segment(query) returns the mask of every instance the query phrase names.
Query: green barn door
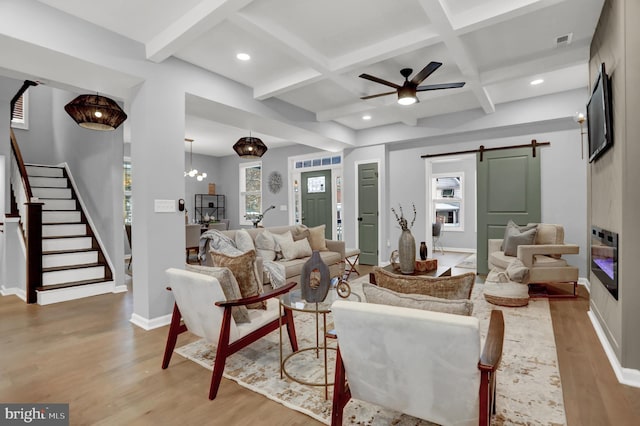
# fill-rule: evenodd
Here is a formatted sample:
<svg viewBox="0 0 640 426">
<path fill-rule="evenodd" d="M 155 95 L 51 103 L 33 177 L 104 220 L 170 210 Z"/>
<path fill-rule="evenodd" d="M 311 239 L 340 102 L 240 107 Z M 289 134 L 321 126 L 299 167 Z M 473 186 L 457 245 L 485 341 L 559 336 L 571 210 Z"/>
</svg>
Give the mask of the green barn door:
<svg viewBox="0 0 640 426">
<path fill-rule="evenodd" d="M 361 252 L 359 260 L 359 264 L 372 265 L 378 265 L 378 174 L 377 163 L 358 164 L 358 222 L 359 248 Z"/>
<path fill-rule="evenodd" d="M 301 174 L 302 190 L 301 202 L 302 204 L 302 223 L 309 227 L 313 227 L 325 224 L 325 238 L 332 239 L 332 203 L 331 170 L 322 170 L 320 171 L 306 172 Z"/>
<path fill-rule="evenodd" d="M 533 157 L 531 148 L 515 148 L 513 149 L 492 151 L 483 153 L 483 161 L 480 161 L 480 153 L 477 157 L 477 222 L 478 226 L 477 239 L 477 274 L 488 274 L 488 239 L 503 238 L 506 225 L 510 219 L 521 226 L 531 222 L 541 222 L 540 169 L 540 156 Z"/>
</svg>

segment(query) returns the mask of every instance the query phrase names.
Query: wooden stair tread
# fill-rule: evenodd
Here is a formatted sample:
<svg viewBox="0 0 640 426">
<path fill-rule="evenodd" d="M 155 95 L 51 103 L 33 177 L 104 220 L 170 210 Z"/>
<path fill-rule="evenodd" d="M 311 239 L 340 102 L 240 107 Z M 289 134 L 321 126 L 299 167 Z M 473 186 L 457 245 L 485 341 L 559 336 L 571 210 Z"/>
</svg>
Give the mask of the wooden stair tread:
<svg viewBox="0 0 640 426">
<path fill-rule="evenodd" d="M 71 225 L 85 225 L 88 223 L 80 221 L 82 222 L 49 222 L 41 224 L 44 226 L 48 226 Z"/>
<path fill-rule="evenodd" d="M 101 279 L 97 279 L 78 281 L 71 282 L 58 284 L 54 284 L 45 286 L 37 287 L 36 290 L 39 291 L 43 291 L 75 287 L 84 285 L 101 283 L 111 281 L 111 280 L 103 278 Z"/>
<path fill-rule="evenodd" d="M 42 239 L 45 240 L 55 239 L 74 238 L 91 238 L 91 235 L 85 234 L 77 234 L 79 235 L 75 235 L 55 236 L 43 236 Z"/>
<path fill-rule="evenodd" d="M 96 248 L 85 248 L 83 249 L 75 249 L 61 250 L 43 251 L 43 255 L 68 254 L 80 253 L 89 252 L 95 252 L 100 251 Z"/>
<path fill-rule="evenodd" d="M 48 272 L 52 272 L 70 270 L 82 269 L 96 267 L 106 267 L 106 263 L 102 263 L 98 262 L 98 263 L 79 264 L 73 265 L 68 265 L 56 267 L 43 268 L 43 273 Z"/>
</svg>

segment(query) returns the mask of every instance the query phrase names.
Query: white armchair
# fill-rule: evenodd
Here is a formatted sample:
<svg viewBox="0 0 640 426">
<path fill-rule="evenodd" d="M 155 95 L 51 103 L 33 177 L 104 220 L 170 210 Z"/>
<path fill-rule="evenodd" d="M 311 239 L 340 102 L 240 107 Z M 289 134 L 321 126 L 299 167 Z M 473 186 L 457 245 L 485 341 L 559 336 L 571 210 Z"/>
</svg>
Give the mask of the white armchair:
<svg viewBox="0 0 640 426">
<path fill-rule="evenodd" d="M 489 255 L 488 260 L 489 268 L 499 271 L 504 271 L 514 259 L 518 258 L 529 271 L 528 278 L 523 284 L 566 283 L 570 283 L 574 286 L 572 296 L 576 296 L 576 289 L 579 273 L 579 268 L 568 264 L 562 255 L 579 254 L 579 246 L 575 244 L 565 244 L 564 239 L 564 230 L 561 225 L 551 224 L 538 224 L 535 236 L 534 244 L 517 245 L 516 256 L 507 255 L 502 249 L 503 239 L 489 239 L 488 244 Z"/>
<path fill-rule="evenodd" d="M 209 343 L 217 345 L 216 355 L 209 394 L 209 399 L 215 399 L 222 377 L 226 358 L 271 332 L 278 329 L 280 325 L 287 327 L 290 342 L 294 352 L 298 349 L 294 323 L 290 311 L 285 310 L 281 317 L 279 306 L 278 296 L 290 291 L 297 283 L 292 282 L 270 292 L 247 298 L 227 301 L 219 281 L 212 276 L 178 269 L 170 268 L 166 272 L 172 293 L 175 297 L 175 303 L 162 364 L 162 368 L 166 369 L 169 365 L 179 334 L 188 331 L 204 339 Z M 262 301 L 267 301 L 267 309 L 249 309 L 250 322 L 245 323 L 236 323 L 232 314 L 232 307 L 246 305 Z"/>
<path fill-rule="evenodd" d="M 492 310 L 488 333 L 482 354 L 478 319 L 474 317 L 377 304 L 337 301 L 331 306 L 338 340 L 332 419 L 332 426 L 342 425 L 343 409 L 352 397 L 439 424 L 472 425 L 488 425 L 495 395 L 495 374 L 501 358 L 504 330 L 502 311 Z"/>
</svg>

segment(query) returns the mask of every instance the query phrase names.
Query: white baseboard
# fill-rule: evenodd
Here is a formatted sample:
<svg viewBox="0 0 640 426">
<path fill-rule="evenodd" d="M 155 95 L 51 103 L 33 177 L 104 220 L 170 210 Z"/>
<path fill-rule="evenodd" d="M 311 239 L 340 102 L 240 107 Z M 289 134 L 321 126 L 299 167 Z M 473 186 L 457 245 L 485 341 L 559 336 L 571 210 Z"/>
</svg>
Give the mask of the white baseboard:
<svg viewBox="0 0 640 426">
<path fill-rule="evenodd" d="M 582 277 L 578 279 L 578 284 L 584 286 L 589 293 L 590 293 L 590 288 L 591 286 L 589 280 L 586 278 Z"/>
<path fill-rule="evenodd" d="M 3 284 L 0 288 L 0 295 L 5 296 L 14 295 L 26 302 L 27 298 L 26 297 L 26 292 L 22 289 L 15 287 L 7 287 Z"/>
<path fill-rule="evenodd" d="M 108 281 L 100 283 L 91 284 L 72 287 L 41 291 L 37 291 L 37 303 L 40 305 L 46 305 L 83 298 L 114 292 L 115 285 L 113 281 Z"/>
<path fill-rule="evenodd" d="M 162 327 L 171 323 L 172 314 L 168 314 L 163 316 L 150 319 L 145 318 L 137 314 L 133 313 L 131 317 L 130 322 L 146 331 Z"/>
<path fill-rule="evenodd" d="M 593 312 L 589 309 L 588 315 L 604 350 L 618 380 L 622 384 L 635 387 L 640 388 L 640 370 L 626 368 L 622 367 L 614 351 L 606 337 L 605 333 Z"/>
<path fill-rule="evenodd" d="M 121 293 L 126 292 L 128 291 L 128 287 L 125 285 L 116 285 L 115 287 L 114 285 L 113 293 Z"/>
</svg>

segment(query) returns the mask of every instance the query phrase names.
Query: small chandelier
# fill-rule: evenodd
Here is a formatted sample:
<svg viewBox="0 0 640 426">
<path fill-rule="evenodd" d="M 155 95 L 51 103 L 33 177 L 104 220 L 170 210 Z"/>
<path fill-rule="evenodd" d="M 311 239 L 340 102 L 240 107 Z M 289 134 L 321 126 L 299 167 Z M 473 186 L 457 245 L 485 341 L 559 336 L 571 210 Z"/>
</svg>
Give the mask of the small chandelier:
<svg viewBox="0 0 640 426">
<path fill-rule="evenodd" d="M 266 145 L 258 138 L 253 137 L 249 136 L 240 138 L 233 146 L 233 148 L 240 157 L 245 158 L 258 158 L 262 157 L 267 150 Z"/>
<path fill-rule="evenodd" d="M 67 104 L 64 108 L 65 110 L 79 126 L 93 130 L 106 131 L 110 131 L 114 130 L 118 127 L 127 119 L 127 115 L 114 100 L 97 94 L 93 95 L 86 94 L 80 95 Z"/>
<path fill-rule="evenodd" d="M 195 177 L 198 181 L 202 181 L 207 177 L 207 173 L 205 172 L 199 173 L 197 169 L 193 168 L 192 161 L 192 145 L 194 140 L 185 138 L 185 141 L 190 143 L 190 163 L 189 172 L 185 171 L 184 173 L 184 177 Z"/>
</svg>

